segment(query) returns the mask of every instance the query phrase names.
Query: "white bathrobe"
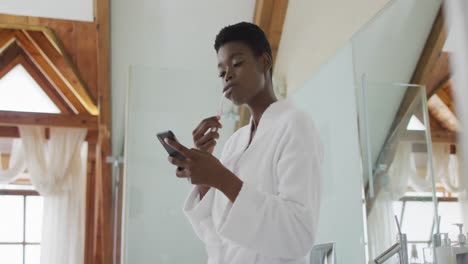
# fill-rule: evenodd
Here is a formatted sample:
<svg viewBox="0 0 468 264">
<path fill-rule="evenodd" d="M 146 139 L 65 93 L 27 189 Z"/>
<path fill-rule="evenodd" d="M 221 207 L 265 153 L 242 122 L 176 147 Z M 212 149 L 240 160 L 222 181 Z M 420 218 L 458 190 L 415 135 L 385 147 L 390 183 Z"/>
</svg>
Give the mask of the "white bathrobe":
<svg viewBox="0 0 468 264">
<path fill-rule="evenodd" d="M 223 193 L 212 187 L 200 202 L 197 186 L 189 195 L 184 206 L 184 211 L 191 223 L 197 235 L 206 245 L 209 264 L 272 264 L 287 263 L 302 264 L 309 263 L 308 256 L 314 243 L 319 213 L 321 182 L 321 172 L 323 153 L 317 130 L 308 115 L 294 107 L 288 99 L 271 104 L 262 116 L 253 140 L 249 147 L 250 126 L 245 126 L 232 135 L 225 145 L 220 159 L 223 164 L 244 182 L 234 204 Z"/>
</svg>

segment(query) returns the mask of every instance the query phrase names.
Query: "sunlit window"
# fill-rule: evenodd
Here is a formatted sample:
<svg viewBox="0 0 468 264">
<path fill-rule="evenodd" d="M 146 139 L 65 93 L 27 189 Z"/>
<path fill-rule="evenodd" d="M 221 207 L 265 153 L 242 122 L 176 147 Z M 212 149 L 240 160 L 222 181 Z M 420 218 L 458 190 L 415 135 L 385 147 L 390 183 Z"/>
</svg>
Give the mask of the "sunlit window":
<svg viewBox="0 0 468 264">
<path fill-rule="evenodd" d="M 31 112 L 44 113 L 60 113 L 60 111 L 57 107 L 37 83 L 29 74 L 22 65 L 17 65 L 4 76 L 0 81 L 0 110 L 7 111 Z"/>
<path fill-rule="evenodd" d="M 407 126 L 407 130 L 425 131 L 425 127 L 424 125 L 417 117 L 413 115 L 410 120 Z"/>
<path fill-rule="evenodd" d="M 423 259 L 423 249 L 430 246 L 432 242 L 432 235 L 436 229 L 434 225 L 434 205 L 432 201 L 432 196 L 422 196 L 418 197 L 414 196 L 406 196 L 393 204 L 394 213 L 397 215 L 401 223 L 402 232 L 408 235 L 408 249 L 410 252 L 413 247 L 417 250 L 417 256 L 419 259 Z M 457 241 L 458 229 L 454 224 L 463 222 L 460 205 L 455 197 L 453 199 L 438 200 L 438 214 L 442 216 L 440 224 L 440 233 L 448 233 L 450 238 L 453 241 Z"/>
<path fill-rule="evenodd" d="M 0 217 L 0 263 L 19 264 L 40 264 L 40 250 L 43 204 L 42 197 L 37 195 L 34 191 L 20 190 L 12 191 L 0 190 L 0 210 L 2 217 Z"/>
</svg>

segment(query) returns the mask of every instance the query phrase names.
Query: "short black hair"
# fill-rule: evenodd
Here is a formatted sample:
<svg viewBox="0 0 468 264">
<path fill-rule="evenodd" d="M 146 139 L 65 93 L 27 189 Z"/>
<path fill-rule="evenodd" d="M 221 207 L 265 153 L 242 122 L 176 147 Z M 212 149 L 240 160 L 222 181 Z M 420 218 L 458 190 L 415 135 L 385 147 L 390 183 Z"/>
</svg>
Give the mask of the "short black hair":
<svg viewBox="0 0 468 264">
<path fill-rule="evenodd" d="M 241 22 L 236 24 L 227 26 L 222 29 L 221 30 L 216 37 L 214 45 L 216 52 L 225 44 L 229 42 L 234 42 L 236 41 L 241 42 L 249 46 L 253 52 L 255 56 L 259 57 L 266 52 L 272 59 L 272 53 L 270 44 L 263 30 L 255 24 L 246 22 Z"/>
</svg>

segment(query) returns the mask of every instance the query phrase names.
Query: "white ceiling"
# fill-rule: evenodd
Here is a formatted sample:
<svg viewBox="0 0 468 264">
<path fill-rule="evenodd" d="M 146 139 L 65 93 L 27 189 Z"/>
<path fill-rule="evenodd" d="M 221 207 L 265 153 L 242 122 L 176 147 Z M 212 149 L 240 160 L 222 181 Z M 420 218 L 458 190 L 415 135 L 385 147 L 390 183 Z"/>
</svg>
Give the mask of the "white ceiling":
<svg viewBox="0 0 468 264">
<path fill-rule="evenodd" d="M 0 1 L 0 13 L 3 14 L 43 17 L 72 20 L 89 21 L 94 21 L 94 0 L 43 0 L 39 1 L 35 0 L 8 0 L 6 1 Z"/>
<path fill-rule="evenodd" d="M 448 35 L 445 44 L 444 43 L 443 51 L 448 52 L 453 52 L 451 53 L 459 52 L 458 48 L 460 47 L 459 43 L 457 43 L 457 40 L 459 40 L 456 35 L 452 32 L 460 32 L 461 28 L 460 29 L 461 25 L 460 24 L 450 23 L 448 23 Z"/>
<path fill-rule="evenodd" d="M 183 0 L 174 1 L 170 0 L 137 0 L 133 1 L 123 0 L 113 0 L 111 7 L 111 22 L 112 108 L 113 150 L 114 154 L 121 154 L 123 149 L 125 104 L 125 98 L 130 65 L 144 65 L 148 67 L 192 70 L 201 70 L 216 74 L 216 55 L 213 48 L 214 38 L 221 28 L 227 25 L 243 21 L 253 21 L 255 0 L 205 0 L 201 1 Z"/>
</svg>

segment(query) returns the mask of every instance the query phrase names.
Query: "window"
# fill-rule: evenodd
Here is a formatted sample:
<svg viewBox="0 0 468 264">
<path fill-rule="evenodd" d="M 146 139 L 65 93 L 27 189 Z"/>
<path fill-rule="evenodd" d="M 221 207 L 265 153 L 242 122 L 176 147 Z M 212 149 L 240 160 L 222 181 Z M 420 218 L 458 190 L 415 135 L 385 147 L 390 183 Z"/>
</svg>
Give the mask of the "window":
<svg viewBox="0 0 468 264">
<path fill-rule="evenodd" d="M 425 125 L 414 115 L 413 115 L 408 123 L 407 128 L 407 130 L 409 130 L 424 131 L 425 129 Z"/>
<path fill-rule="evenodd" d="M 29 74 L 23 66 L 19 64 L 12 69 L 4 76 L 0 80 L 0 110 L 7 111 L 31 112 L 44 113 L 60 113 L 60 111 L 57 107 L 37 83 Z"/>
<path fill-rule="evenodd" d="M 402 232 L 407 234 L 408 244 L 408 253 L 411 254 L 412 247 L 417 248 L 418 257 L 421 261 L 423 258 L 423 248 L 431 246 L 432 235 L 436 230 L 434 223 L 434 205 L 429 192 L 427 196 L 405 196 L 398 201 L 394 202 L 393 207 L 395 215 L 398 215 L 401 223 Z M 440 223 L 440 233 L 449 233 L 449 238 L 454 242 L 458 240 L 458 228 L 453 224 L 460 223 L 464 223 L 462 216 L 462 211 L 458 202 L 458 198 L 454 197 L 438 197 L 438 214 L 442 217 Z M 463 233 L 466 233 L 465 228 Z"/>
<path fill-rule="evenodd" d="M 42 197 L 34 190 L 24 189 L 4 189 L 0 190 L 0 225 L 0 263 L 17 264 L 40 264 L 40 249 L 43 205 Z M 10 188 L 14 187 L 10 185 Z"/>
</svg>

